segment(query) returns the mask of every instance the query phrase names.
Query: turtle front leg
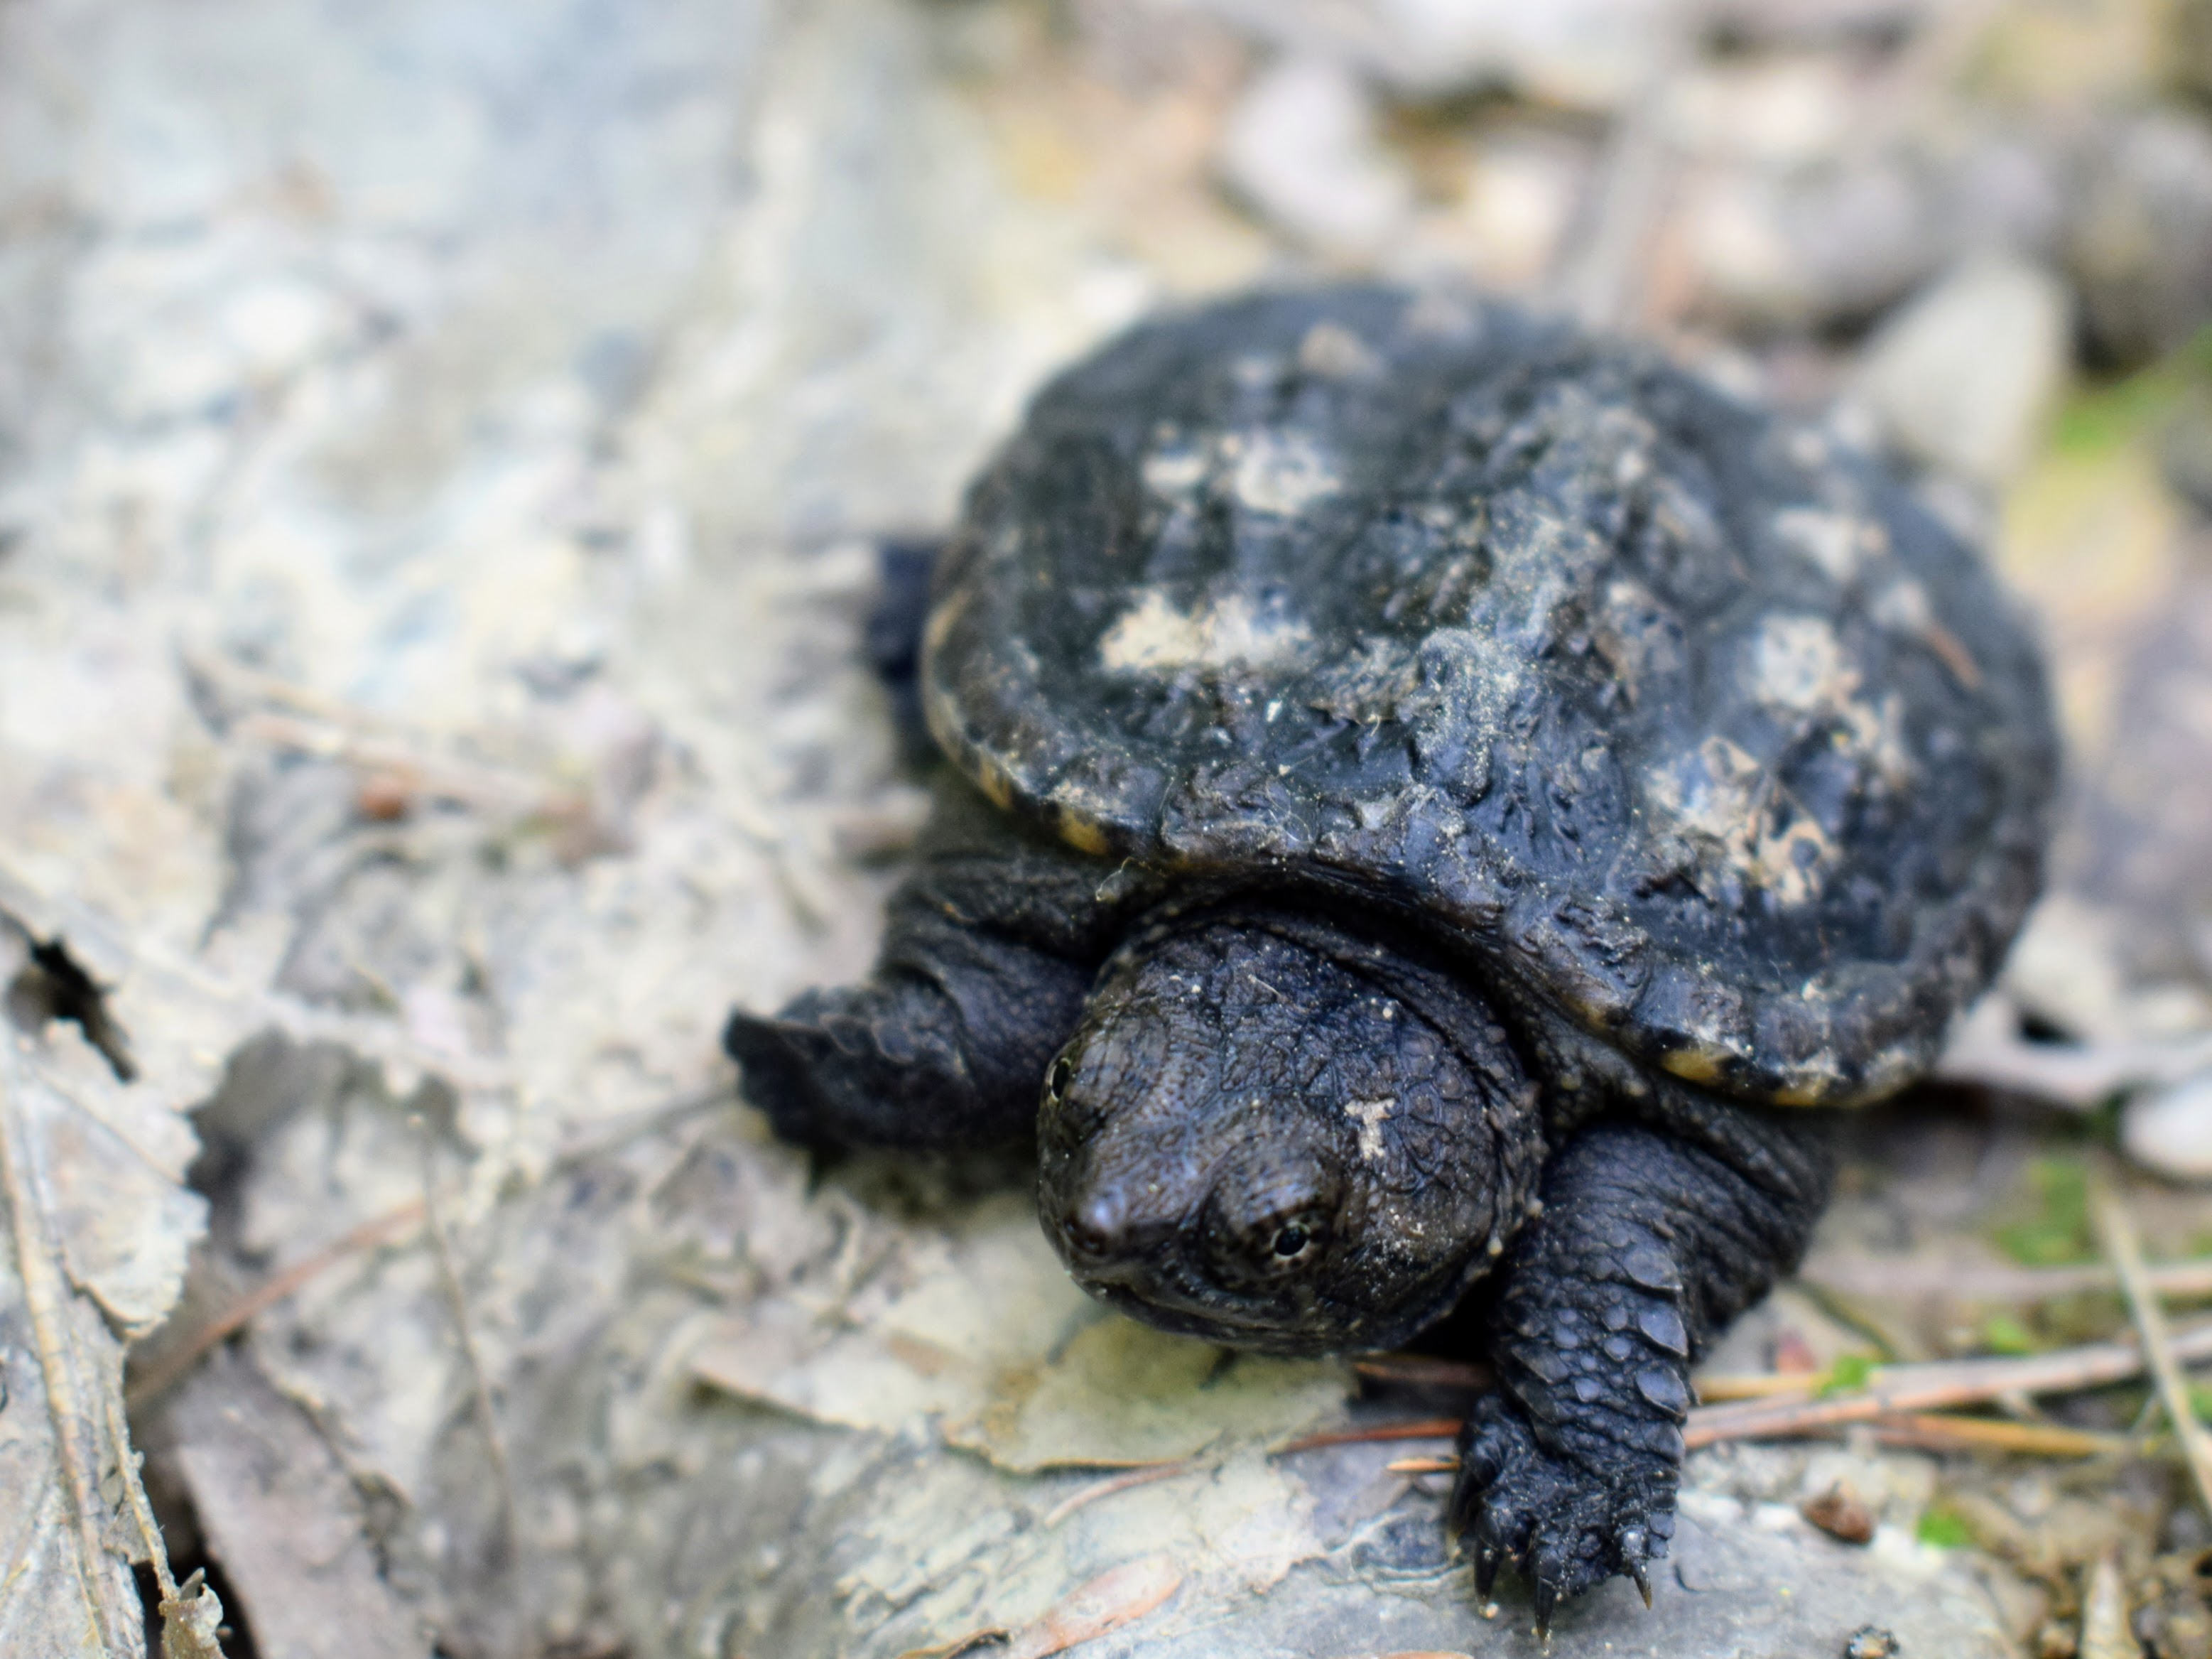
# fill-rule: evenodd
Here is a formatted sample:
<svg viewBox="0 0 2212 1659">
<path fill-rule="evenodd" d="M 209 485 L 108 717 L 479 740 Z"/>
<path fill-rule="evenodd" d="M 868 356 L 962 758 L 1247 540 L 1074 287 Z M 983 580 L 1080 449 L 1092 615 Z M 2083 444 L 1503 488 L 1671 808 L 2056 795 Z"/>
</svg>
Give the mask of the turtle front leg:
<svg viewBox="0 0 2212 1659">
<path fill-rule="evenodd" d="M 992 935 L 947 927 L 919 951 L 913 936 L 888 940 L 887 954 L 910 958 L 885 963 L 864 984 L 805 992 L 775 1017 L 734 1013 L 725 1028 L 724 1047 L 742 1067 L 745 1093 L 784 1139 L 821 1147 L 957 1151 L 1012 1143 L 1032 1133 L 1046 1067 L 1079 1016 L 1092 975 L 1087 969 Z"/>
<path fill-rule="evenodd" d="M 1126 883 L 1134 899 L 1101 899 L 1100 886 L 1115 868 L 1019 829 L 947 770 L 935 779 L 933 813 L 917 845 L 917 865 L 891 898 L 878 960 L 863 984 L 805 992 L 775 1017 L 738 1011 L 726 1025 L 723 1045 L 741 1068 L 744 1094 L 784 1139 L 816 1146 L 956 1151 L 1017 1141 L 1032 1133 L 1047 1067 L 1077 1024 L 1099 963 L 1112 946 L 1125 906 L 1147 896 L 1142 882 Z"/>
<path fill-rule="evenodd" d="M 1478 1587 L 1486 1595 L 1501 1562 L 1512 1560 L 1531 1584 L 1539 1631 L 1547 1630 L 1554 1606 L 1617 1573 L 1631 1577 L 1649 1598 L 1648 1563 L 1664 1557 L 1673 1532 L 1692 1365 L 1709 1339 L 1795 1265 L 1826 1200 L 1831 1163 L 1819 1127 L 1710 1102 L 1711 1112 L 1739 1115 L 1717 1139 L 1747 1155 L 1724 1157 L 1665 1130 L 1610 1122 L 1588 1127 L 1555 1156 L 1544 1178 L 1542 1210 L 1517 1238 L 1492 1321 L 1491 1347 L 1500 1389 L 1480 1402 L 1462 1432 L 1451 1521 L 1473 1542 Z"/>
</svg>

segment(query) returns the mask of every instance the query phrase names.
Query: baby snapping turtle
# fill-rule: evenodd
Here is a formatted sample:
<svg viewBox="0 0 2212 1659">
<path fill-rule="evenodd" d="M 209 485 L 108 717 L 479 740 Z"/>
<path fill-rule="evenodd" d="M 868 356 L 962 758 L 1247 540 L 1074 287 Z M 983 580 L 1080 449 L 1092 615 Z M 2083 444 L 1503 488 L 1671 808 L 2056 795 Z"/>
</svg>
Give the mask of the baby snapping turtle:
<svg viewBox="0 0 2212 1659">
<path fill-rule="evenodd" d="M 1281 1353 L 1387 1348 L 1413 1337 L 1489 1274 L 1488 1351 L 1500 1383 L 1466 1425 L 1452 1516 L 1472 1535 L 1482 1589 L 1509 1558 L 1533 1581 L 1537 1613 L 1616 1572 L 1644 1583 L 1672 1532 L 1690 1368 L 1706 1340 L 1793 1266 L 1827 1194 L 1825 1112 L 1881 1097 L 1927 1069 L 1949 1019 L 1986 984 L 2037 886 L 2057 756 L 2043 672 L 2024 627 L 1975 556 L 1877 469 L 1642 350 L 1489 302 L 1364 285 L 1233 300 L 1136 327 L 1048 386 L 978 483 L 935 577 L 920 665 L 928 726 L 953 764 L 866 984 L 802 995 L 775 1019 L 738 1013 L 726 1034 L 750 1097 L 788 1138 L 821 1145 L 951 1148 L 1037 1135 L 1042 1224 L 1079 1281 L 1112 1304 L 1164 1328 Z"/>
</svg>

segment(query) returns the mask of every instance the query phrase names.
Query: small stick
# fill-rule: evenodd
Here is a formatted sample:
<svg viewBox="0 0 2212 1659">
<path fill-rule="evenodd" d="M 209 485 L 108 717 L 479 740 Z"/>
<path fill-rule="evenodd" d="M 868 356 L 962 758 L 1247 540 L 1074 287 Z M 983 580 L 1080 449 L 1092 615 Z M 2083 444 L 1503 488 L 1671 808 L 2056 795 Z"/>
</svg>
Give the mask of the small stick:
<svg viewBox="0 0 2212 1659">
<path fill-rule="evenodd" d="M 2120 1288 L 2117 1269 L 2106 1263 L 2041 1268 L 1993 1264 L 1960 1264 L 1863 1256 L 1833 1256 L 1808 1261 L 1798 1277 L 1823 1288 L 1850 1295 L 1896 1299 L 1940 1294 L 1958 1300 L 2042 1301 Z M 2212 1257 L 2146 1266 L 2147 1281 L 2165 1297 L 2212 1297 Z"/>
<path fill-rule="evenodd" d="M 1418 1439 L 1450 1439 L 1455 1437 L 1462 1425 L 1462 1419 L 1442 1418 L 1375 1425 L 1359 1429 L 1322 1432 L 1302 1437 L 1276 1449 L 1276 1456 L 1332 1446 Z"/>
<path fill-rule="evenodd" d="M 1778 1394 L 1804 1396 L 1812 1381 L 1799 1374 L 1702 1378 L 1697 1385 L 1705 1399 L 1733 1392 L 1735 1403 L 1700 1405 L 1688 1413 L 1684 1440 L 1689 1448 L 1733 1439 L 1796 1436 L 1852 1423 L 1902 1419 L 1905 1431 L 1919 1415 L 1941 1407 L 1980 1403 L 2005 1396 L 2070 1392 L 2127 1380 L 2143 1370 L 2143 1348 L 2136 1342 L 2115 1341 L 2022 1357 L 1876 1367 L 1866 1389 L 1810 1397 L 1774 1398 Z M 1452 1437 L 1459 1429 L 1455 1419 L 1430 1419 L 1306 1436 L 1277 1449 L 1279 1455 L 1325 1446 L 1405 1439 Z M 1985 1419 L 1942 1419 L 1945 1433 L 1960 1420 L 1986 1425 L 1963 1431 L 1985 1443 L 2004 1443 L 2027 1450 L 2025 1436 L 2046 1436 L 2048 1447 L 2089 1448 L 2089 1442 L 2053 1425 L 1994 1424 Z M 2212 1323 L 2204 1322 L 2166 1340 L 2166 1352 L 2176 1366 L 2212 1359 Z M 2100 1436 L 2093 1449 L 2103 1452 L 2136 1447 L 2134 1443 Z"/>
<path fill-rule="evenodd" d="M 2121 1456 L 2146 1455 L 2152 1448 L 2139 1439 L 2040 1425 L 2020 1425 L 1987 1419 L 1933 1413 L 1908 1413 L 1875 1419 L 1866 1425 L 1877 1438 L 1887 1443 L 1933 1450 L 1991 1449 L 2045 1456 Z M 1457 1457 L 1401 1459 L 1385 1466 L 1390 1472 L 1406 1474 L 1445 1473 L 1457 1469 Z M 1816 1425 L 1808 1432 L 1823 1432 L 1836 1425 Z M 1749 1437 L 1730 1434 L 1718 1437 L 1732 1439 Z"/>
<path fill-rule="evenodd" d="M 1750 1400 L 1764 1400 L 1791 1395 L 1808 1395 L 1815 1392 L 1824 1379 L 1823 1372 L 1805 1373 L 1722 1374 L 1692 1376 L 1692 1387 L 1699 1401 L 1706 1405 Z"/>
<path fill-rule="evenodd" d="M 0 1037 L 0 1200 L 4 1200 L 31 1336 L 38 1358 L 48 1422 L 75 1531 L 75 1549 L 60 1548 L 93 1623 L 88 1633 L 105 1649 L 127 1652 L 133 1632 L 112 1627 L 122 1613 L 114 1594 L 105 1592 L 100 1576 L 112 1562 L 105 1534 L 106 1510 L 100 1492 L 98 1425 L 83 1408 L 87 1396 L 100 1386 L 93 1357 L 81 1351 L 74 1293 L 64 1277 L 60 1245 L 25 1150 L 29 1145 L 22 1095 L 46 1086 L 21 1054 L 27 1039 Z"/>
<path fill-rule="evenodd" d="M 2052 1425 L 2016 1423 L 1996 1419 L 1932 1413 L 1910 1413 L 1876 1419 L 1871 1427 L 1876 1437 L 1888 1443 L 1940 1450 L 1959 1448 L 1980 1448 L 2049 1456 L 2143 1455 L 2150 1448 L 2138 1437 L 2092 1432 Z"/>
<path fill-rule="evenodd" d="M 1353 1361 L 1353 1370 L 1364 1377 L 1410 1386 L 1459 1389 L 1477 1392 L 1488 1389 L 1495 1380 L 1489 1366 L 1477 1363 L 1450 1360 L 1418 1354 L 1380 1354 Z"/>
<path fill-rule="evenodd" d="M 1810 1430 L 1929 1409 L 1984 1401 L 2013 1391 L 2028 1395 L 2067 1392 L 2127 1380 L 2143 1370 L 2142 1350 L 2136 1342 L 2117 1340 L 2027 1357 L 1876 1367 L 1866 1389 L 1807 1400 L 1742 1403 L 1699 1407 L 1691 1413 L 1684 1437 L 1691 1448 L 1723 1439 L 1802 1434 Z M 2212 1358 L 2212 1323 L 2199 1323 L 2174 1337 L 2172 1350 L 2177 1360 L 2192 1362 Z"/>
<path fill-rule="evenodd" d="M 345 1258 L 400 1235 L 423 1219 L 425 1206 L 421 1200 L 408 1202 L 354 1229 L 326 1246 L 277 1273 L 174 1346 L 132 1382 L 126 1397 L 134 1409 L 161 1394 L 188 1373 L 209 1352 L 267 1310 Z"/>
<path fill-rule="evenodd" d="M 2158 1390 L 2207 1514 L 2212 1516 L 2212 1440 L 2192 1409 L 2187 1386 L 2161 1305 L 2147 1279 L 2133 1218 L 2109 1184 L 2100 1178 L 2092 1185 L 2092 1206 L 2102 1241 L 2114 1262 Z"/>
<path fill-rule="evenodd" d="M 1041 1518 L 1040 1527 L 1048 1530 L 1058 1526 L 1071 1515 L 1097 1501 L 1141 1486 L 1186 1474 L 1193 1467 L 1188 1460 L 1129 1471 L 1086 1486 L 1062 1500 Z"/>
<path fill-rule="evenodd" d="M 1559 251 L 1549 287 L 1577 319 L 1592 329 L 1616 330 L 1632 325 L 1642 310 L 1641 284 L 1650 242 L 1659 223 L 1679 161 L 1667 130 L 1668 100 L 1696 58 L 1696 36 L 1704 23 L 1705 0 L 1674 0 L 1661 8 L 1662 40 L 1640 82 L 1614 119 L 1577 222 Z"/>
<path fill-rule="evenodd" d="M 1393 1474 L 1414 1474 L 1451 1473 L 1459 1469 L 1459 1459 L 1455 1456 L 1438 1458 L 1412 1458 L 1398 1460 L 1386 1465 L 1387 1471 Z"/>
<path fill-rule="evenodd" d="M 123 1406 L 114 1391 L 106 1391 L 105 1405 L 109 1434 L 117 1462 L 118 1476 L 147 1559 L 155 1577 L 161 1603 L 171 1604 L 179 1600 L 179 1589 L 168 1559 L 163 1535 L 155 1516 L 142 1480 L 143 1456 L 131 1446 Z"/>
</svg>

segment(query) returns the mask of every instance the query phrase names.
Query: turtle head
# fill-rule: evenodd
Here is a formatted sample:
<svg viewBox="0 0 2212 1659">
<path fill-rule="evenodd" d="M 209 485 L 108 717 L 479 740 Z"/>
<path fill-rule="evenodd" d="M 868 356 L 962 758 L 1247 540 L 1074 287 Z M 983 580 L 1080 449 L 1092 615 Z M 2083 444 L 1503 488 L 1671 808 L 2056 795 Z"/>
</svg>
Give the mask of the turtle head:
<svg viewBox="0 0 2212 1659">
<path fill-rule="evenodd" d="M 1237 909 L 1165 921 L 1139 932 L 1102 974 L 1079 1030 L 1049 1066 L 1039 1120 L 1041 1218 L 1074 1277 L 1094 1294 L 1153 1325 L 1243 1347 L 1294 1353 L 1394 1346 L 1441 1314 L 1483 1270 L 1524 1212 L 1541 1152 L 1533 1089 L 1491 1010 L 1453 977 L 1304 914 Z"/>
</svg>

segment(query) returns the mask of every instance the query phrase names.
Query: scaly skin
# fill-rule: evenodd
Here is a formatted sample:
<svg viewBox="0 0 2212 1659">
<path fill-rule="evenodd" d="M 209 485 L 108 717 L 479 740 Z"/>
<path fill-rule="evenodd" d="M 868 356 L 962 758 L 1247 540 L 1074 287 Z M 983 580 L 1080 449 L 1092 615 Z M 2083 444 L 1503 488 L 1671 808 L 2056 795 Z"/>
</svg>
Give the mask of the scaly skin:
<svg viewBox="0 0 2212 1659">
<path fill-rule="evenodd" d="M 1708 1340 L 1794 1266 L 1826 1199 L 1830 1170 L 1823 1128 L 1683 1094 L 1677 1103 L 1735 1158 L 1648 1126 L 1602 1122 L 1588 1127 L 1554 1157 L 1545 1173 L 1542 1211 L 1518 1238 L 1492 1321 L 1490 1350 L 1501 1389 L 1480 1402 L 1462 1432 L 1451 1520 L 1473 1542 L 1478 1586 L 1486 1595 L 1501 1562 L 1511 1560 L 1530 1583 L 1539 1629 L 1547 1627 L 1554 1605 L 1617 1573 L 1634 1578 L 1649 1600 L 1648 1563 L 1665 1557 L 1672 1534 L 1691 1370 Z"/>
</svg>

